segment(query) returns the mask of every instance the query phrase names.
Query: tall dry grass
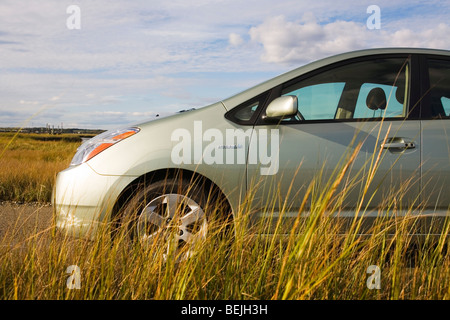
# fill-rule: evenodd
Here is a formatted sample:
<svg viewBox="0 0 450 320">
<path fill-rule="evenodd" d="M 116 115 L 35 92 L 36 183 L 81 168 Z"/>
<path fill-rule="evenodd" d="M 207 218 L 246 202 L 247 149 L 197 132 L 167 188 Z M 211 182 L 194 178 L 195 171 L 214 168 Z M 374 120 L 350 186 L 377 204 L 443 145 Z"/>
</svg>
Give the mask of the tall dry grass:
<svg viewBox="0 0 450 320">
<path fill-rule="evenodd" d="M 330 215 L 329 211 L 342 201 L 345 194 L 337 192 L 337 185 L 343 181 L 347 169 L 344 165 L 336 174 L 336 180 L 324 187 L 313 196 L 314 180 L 311 184 L 304 201 L 311 203 L 311 211 L 306 215 L 299 214 L 292 225 L 287 226 L 280 221 L 290 208 L 285 205 L 273 225 L 270 212 L 257 223 L 250 224 L 252 193 L 248 196 L 233 222 L 234 233 L 223 233 L 227 226 L 210 221 L 206 239 L 200 243 L 193 258 L 180 261 L 177 256 L 183 252 L 167 251 L 163 236 L 148 246 L 142 246 L 130 240 L 128 225 L 123 225 L 111 236 L 112 223 L 105 223 L 94 241 L 74 239 L 59 233 L 51 226 L 44 230 L 37 230 L 21 243 L 15 243 L 10 233 L 0 240 L 0 298 L 5 299 L 202 299 L 218 300 L 301 299 L 450 299 L 450 254 L 447 248 L 450 225 L 448 221 L 441 230 L 441 235 L 434 241 L 430 238 L 416 244 L 412 233 L 419 217 L 412 208 L 404 215 L 386 219 L 381 211 L 378 219 L 364 237 L 359 236 L 361 218 L 355 217 L 346 227 L 347 233 L 340 232 L 344 222 Z M 80 268 L 80 289 L 69 289 L 67 268 L 74 265 Z M 380 269 L 380 289 L 370 289 L 367 284 L 369 267 L 374 265 Z M 272 236 L 267 236 L 268 230 L 272 231 Z"/>
<path fill-rule="evenodd" d="M 348 179 L 351 164 L 358 150 L 357 145 L 342 161 L 330 180 L 323 184 L 320 174 L 310 182 L 301 210 L 307 202 L 310 208 L 308 214 L 298 214 L 292 224 L 285 225 L 282 218 L 290 212 L 289 204 L 281 202 L 287 198 L 280 195 L 281 209 L 274 221 L 275 213 L 271 203 L 265 207 L 265 217 L 253 224 L 251 209 L 254 195 L 250 189 L 240 209 L 234 216 L 232 233 L 224 233 L 225 225 L 210 221 L 206 239 L 200 243 L 193 258 L 179 261 L 176 251 L 167 251 L 163 236 L 148 246 L 142 246 L 130 240 L 130 229 L 124 224 L 111 237 L 111 229 L 117 225 L 105 222 L 94 241 L 74 239 L 61 234 L 51 225 L 44 229 L 36 229 L 21 242 L 14 238 L 18 230 L 8 230 L 0 240 L 0 299 L 16 299 L 224 299 L 250 300 L 263 299 L 450 299 L 450 254 L 448 250 L 450 224 L 447 220 L 437 238 L 426 237 L 419 243 L 412 234 L 420 221 L 417 207 L 403 208 L 406 212 L 386 218 L 385 211 L 393 210 L 390 205 L 402 194 L 394 193 L 385 200 L 384 207 L 380 207 L 374 224 L 360 236 L 365 208 L 360 205 L 357 210 L 363 215 L 355 215 L 349 220 L 336 219 L 331 213 L 338 212 L 349 190 L 357 185 L 356 181 L 365 181 L 360 201 L 371 195 L 365 195 L 381 155 L 371 161 L 368 170 L 360 171 L 356 178 Z M 367 284 L 369 266 L 377 266 L 380 271 L 380 289 L 370 289 Z M 68 289 L 70 275 L 67 271 L 69 266 L 77 266 L 80 271 L 80 289 Z"/>
<path fill-rule="evenodd" d="M 262 221 L 256 228 L 257 234 L 249 233 L 245 227 L 247 214 L 243 211 L 235 223 L 236 233 L 218 237 L 219 228 L 208 236 L 192 259 L 178 261 L 175 253 L 167 255 L 163 242 L 157 241 L 151 246 L 145 247 L 130 243 L 126 227 L 112 241 L 107 232 L 101 232 L 95 241 L 67 238 L 50 228 L 36 233 L 22 242 L 12 244 L 12 239 L 8 235 L 1 239 L 0 260 L 0 298 L 5 299 L 224 299 L 444 299 L 450 299 L 450 257 L 445 245 L 448 234 L 448 224 L 438 244 L 427 242 L 410 253 L 412 238 L 408 231 L 412 217 L 400 217 L 395 223 L 398 227 L 392 237 L 388 236 L 388 230 L 394 222 L 376 224 L 373 234 L 366 238 L 355 237 L 351 234 L 338 236 L 335 220 L 317 210 L 304 220 L 298 220 L 295 232 L 288 233 L 287 238 L 281 237 L 287 232 L 278 227 L 274 237 L 263 236 L 266 226 Z M 367 268 L 372 265 L 379 266 L 381 273 L 381 288 L 372 290 L 367 287 Z M 80 289 L 68 289 L 67 284 L 70 275 L 65 271 L 74 264 L 80 268 Z"/>
<path fill-rule="evenodd" d="M 51 198 L 52 190 L 56 175 L 60 171 L 67 168 L 81 140 L 78 136 L 67 135 L 63 136 L 59 136 L 60 140 L 46 141 L 45 138 L 51 139 L 55 136 L 45 135 L 2 133 L 0 137 L 0 201 L 37 202 L 50 202 Z"/>
</svg>

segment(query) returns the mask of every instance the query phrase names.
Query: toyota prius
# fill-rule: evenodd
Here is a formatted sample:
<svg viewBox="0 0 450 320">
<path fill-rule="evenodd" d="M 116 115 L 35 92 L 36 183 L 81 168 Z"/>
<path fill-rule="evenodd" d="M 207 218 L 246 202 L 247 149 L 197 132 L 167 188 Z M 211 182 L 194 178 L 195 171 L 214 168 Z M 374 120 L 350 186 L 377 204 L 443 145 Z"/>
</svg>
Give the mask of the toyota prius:
<svg viewBox="0 0 450 320">
<path fill-rule="evenodd" d="M 450 191 L 450 51 L 427 49 L 390 48 L 366 50 L 346 53 L 313 62 L 267 81 L 236 95 L 205 107 L 104 132 L 81 145 L 68 168 L 58 174 L 53 199 L 58 228 L 76 236 L 93 238 L 103 224 L 133 215 L 132 236 L 143 243 L 151 241 L 161 232 L 170 228 L 177 242 L 189 246 L 208 234 L 212 213 L 223 215 L 224 221 L 232 221 L 245 203 L 252 222 L 269 217 L 277 220 L 281 215 L 287 221 L 310 211 L 314 197 L 322 188 L 335 188 L 334 195 L 341 195 L 331 214 L 352 218 L 356 215 L 369 222 L 383 212 L 388 211 L 400 214 L 412 210 L 428 217 L 445 217 L 449 215 Z M 332 185 L 339 178 L 340 184 Z"/>
</svg>

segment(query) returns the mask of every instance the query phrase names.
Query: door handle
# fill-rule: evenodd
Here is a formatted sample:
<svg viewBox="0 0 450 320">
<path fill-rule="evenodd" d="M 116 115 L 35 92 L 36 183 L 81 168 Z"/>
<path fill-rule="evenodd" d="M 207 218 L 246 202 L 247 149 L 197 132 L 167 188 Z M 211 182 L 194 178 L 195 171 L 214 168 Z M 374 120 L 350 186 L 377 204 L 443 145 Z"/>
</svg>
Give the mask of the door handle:
<svg viewBox="0 0 450 320">
<path fill-rule="evenodd" d="M 409 149 L 413 149 L 417 147 L 416 146 L 415 142 L 410 140 L 410 139 L 399 137 L 395 137 L 393 138 L 388 138 L 384 144 L 382 146 L 383 149 L 387 149 L 394 152 L 397 151 L 397 152 Z"/>
</svg>

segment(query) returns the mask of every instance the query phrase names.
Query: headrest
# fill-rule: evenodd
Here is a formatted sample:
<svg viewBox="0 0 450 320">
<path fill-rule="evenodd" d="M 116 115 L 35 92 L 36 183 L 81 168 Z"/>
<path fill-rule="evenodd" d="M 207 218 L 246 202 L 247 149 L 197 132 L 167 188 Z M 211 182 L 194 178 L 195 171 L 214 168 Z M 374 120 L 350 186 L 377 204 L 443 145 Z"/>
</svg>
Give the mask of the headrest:
<svg viewBox="0 0 450 320">
<path fill-rule="evenodd" d="M 380 109 L 384 110 L 386 107 L 386 95 L 383 89 L 382 89 L 378 87 L 371 89 L 371 90 L 368 95 L 366 101 L 367 107 L 372 110 L 376 110 Z"/>
</svg>

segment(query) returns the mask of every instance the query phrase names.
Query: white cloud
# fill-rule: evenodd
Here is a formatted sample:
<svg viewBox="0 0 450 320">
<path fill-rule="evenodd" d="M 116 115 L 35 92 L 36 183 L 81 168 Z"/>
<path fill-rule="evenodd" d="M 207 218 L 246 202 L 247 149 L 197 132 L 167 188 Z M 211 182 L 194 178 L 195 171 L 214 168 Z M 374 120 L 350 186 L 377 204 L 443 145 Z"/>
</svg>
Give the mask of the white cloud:
<svg viewBox="0 0 450 320">
<path fill-rule="evenodd" d="M 238 34 L 234 33 L 231 33 L 229 36 L 229 41 L 230 45 L 238 47 L 236 46 L 238 46 L 242 45 L 244 42 L 243 38 Z"/>
<path fill-rule="evenodd" d="M 92 115 L 107 116 L 124 116 L 125 114 L 124 112 L 112 111 L 106 111 L 100 112 L 96 111 L 91 113 Z"/>
<path fill-rule="evenodd" d="M 384 34 L 384 40 L 392 46 L 400 46 L 423 47 L 445 49 L 450 49 L 450 26 L 444 23 L 441 23 L 436 26 L 429 28 L 424 28 L 424 30 L 420 32 L 415 32 L 409 29 L 402 29 L 397 31 L 392 34 Z"/>
<path fill-rule="evenodd" d="M 32 101 L 20 100 L 19 103 L 21 104 L 34 105 L 38 105 L 41 103 L 38 101 Z"/>
<path fill-rule="evenodd" d="M 158 113 L 151 111 L 149 112 L 131 112 L 130 115 L 134 117 L 139 117 L 148 118 L 158 115 Z"/>
<path fill-rule="evenodd" d="M 406 28 L 397 31 L 385 30 L 368 30 L 365 24 L 351 21 L 336 21 L 324 24 L 320 24 L 310 17 L 307 22 L 297 22 L 287 21 L 284 16 L 270 17 L 259 25 L 250 29 L 249 33 L 252 41 L 261 44 L 264 50 L 261 59 L 269 63 L 292 64 L 304 63 L 331 55 L 359 49 L 375 47 L 427 47 L 445 49 L 450 49 L 449 25 L 443 23 L 420 32 L 416 32 Z"/>
</svg>

